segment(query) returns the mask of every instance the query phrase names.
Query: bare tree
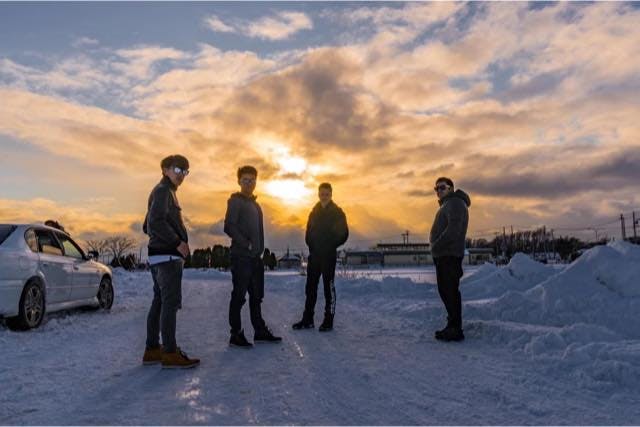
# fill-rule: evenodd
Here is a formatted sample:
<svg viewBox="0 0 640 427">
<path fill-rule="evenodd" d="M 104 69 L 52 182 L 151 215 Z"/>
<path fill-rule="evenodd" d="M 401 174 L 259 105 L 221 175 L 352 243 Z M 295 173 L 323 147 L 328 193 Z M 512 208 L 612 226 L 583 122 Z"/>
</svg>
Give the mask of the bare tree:
<svg viewBox="0 0 640 427">
<path fill-rule="evenodd" d="M 122 266 L 120 262 L 121 257 L 128 251 L 132 249 L 137 246 L 137 241 L 130 237 L 123 235 L 116 236 L 110 237 L 104 240 L 105 244 L 106 251 L 112 255 L 118 265 Z"/>
<path fill-rule="evenodd" d="M 94 251 L 98 252 L 99 255 L 102 255 L 104 251 L 105 252 L 107 245 L 106 239 L 100 239 L 102 240 L 95 239 L 97 240 L 85 240 L 85 244 L 86 248 L 90 251 Z"/>
</svg>

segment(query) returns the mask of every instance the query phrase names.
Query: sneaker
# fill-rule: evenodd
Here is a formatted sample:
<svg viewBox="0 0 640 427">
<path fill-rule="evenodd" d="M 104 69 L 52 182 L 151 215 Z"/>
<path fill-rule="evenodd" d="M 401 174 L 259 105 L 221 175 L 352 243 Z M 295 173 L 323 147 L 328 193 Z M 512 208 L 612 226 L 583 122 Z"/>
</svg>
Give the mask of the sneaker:
<svg viewBox="0 0 640 427">
<path fill-rule="evenodd" d="M 310 329 L 315 328 L 315 326 L 313 320 L 308 320 L 303 318 L 302 320 L 298 322 L 293 324 L 292 327 L 295 330 L 306 329 Z"/>
<path fill-rule="evenodd" d="M 163 353 L 162 358 L 162 369 L 183 369 L 192 368 L 198 366 L 201 360 L 194 358 L 190 358 L 178 347 L 175 352 L 171 353 Z"/>
<path fill-rule="evenodd" d="M 319 328 L 319 331 L 324 332 L 330 331 L 333 330 L 333 315 L 327 314 L 325 316 L 323 321 Z"/>
<path fill-rule="evenodd" d="M 142 361 L 143 365 L 153 365 L 158 364 L 162 362 L 163 348 L 161 344 L 160 346 L 153 348 L 146 348 L 143 357 Z"/>
<path fill-rule="evenodd" d="M 443 341 L 461 341 L 465 339 L 462 329 L 453 327 L 450 327 L 443 330 L 440 334 L 436 333 L 436 339 Z"/>
<path fill-rule="evenodd" d="M 247 340 L 244 334 L 243 330 L 240 331 L 236 333 L 234 333 L 232 331 L 228 345 L 238 347 L 250 349 L 253 345 L 249 342 Z"/>
<path fill-rule="evenodd" d="M 268 327 L 265 326 L 262 330 L 256 331 L 254 334 L 254 342 L 272 342 L 274 343 L 282 341 L 282 337 L 274 336 Z"/>
</svg>

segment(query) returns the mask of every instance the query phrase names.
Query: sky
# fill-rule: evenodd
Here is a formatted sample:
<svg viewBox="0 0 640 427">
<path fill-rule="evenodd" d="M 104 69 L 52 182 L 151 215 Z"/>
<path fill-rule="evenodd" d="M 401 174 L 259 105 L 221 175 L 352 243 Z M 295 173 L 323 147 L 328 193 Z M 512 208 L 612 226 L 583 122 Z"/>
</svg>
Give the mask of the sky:
<svg viewBox="0 0 640 427">
<path fill-rule="evenodd" d="M 275 251 L 304 249 L 304 228 L 321 182 L 332 182 L 335 202 L 346 211 L 352 233 L 346 247 L 365 248 L 379 242 L 402 241 L 403 230 L 410 230 L 410 241 L 426 241 L 438 204 L 432 188 L 437 177 L 446 175 L 471 196 L 469 238 L 490 237 L 503 228 L 528 229 L 544 225 L 560 233 L 593 239 L 595 226 L 601 236 L 620 237 L 619 215 L 623 212 L 631 235 L 631 212 L 640 210 L 640 3 L 506 3 L 371 3 L 365 2 L 145 3 L 0 3 L 0 222 L 29 222 L 57 218 L 80 240 L 127 233 L 144 245 L 141 229 L 149 193 L 160 178 L 160 160 L 170 154 L 183 154 L 190 160 L 191 172 L 178 192 L 193 248 L 229 242 L 221 228 L 229 195 L 238 190 L 236 169 L 250 163 L 259 169 L 256 193 L 265 213 L 266 244 Z"/>
</svg>

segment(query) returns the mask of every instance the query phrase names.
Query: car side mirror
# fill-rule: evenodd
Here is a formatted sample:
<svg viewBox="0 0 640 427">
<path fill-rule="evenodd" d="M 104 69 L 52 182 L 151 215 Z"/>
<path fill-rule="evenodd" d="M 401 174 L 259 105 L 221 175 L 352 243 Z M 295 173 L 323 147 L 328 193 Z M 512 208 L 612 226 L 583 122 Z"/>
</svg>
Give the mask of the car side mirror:
<svg viewBox="0 0 640 427">
<path fill-rule="evenodd" d="M 99 256 L 99 253 L 97 251 L 93 250 L 88 252 L 88 258 L 90 259 L 97 260 Z"/>
</svg>

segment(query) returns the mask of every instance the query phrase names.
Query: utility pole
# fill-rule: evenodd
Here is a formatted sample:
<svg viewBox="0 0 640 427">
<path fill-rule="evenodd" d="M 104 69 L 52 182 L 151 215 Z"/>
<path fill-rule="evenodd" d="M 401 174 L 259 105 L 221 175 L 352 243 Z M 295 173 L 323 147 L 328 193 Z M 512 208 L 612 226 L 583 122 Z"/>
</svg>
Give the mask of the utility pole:
<svg viewBox="0 0 640 427">
<path fill-rule="evenodd" d="M 623 214 L 620 214 L 621 226 L 621 233 L 623 242 L 625 239 L 626 241 L 626 232 L 625 223 L 625 219 Z"/>
<path fill-rule="evenodd" d="M 638 224 L 639 220 L 636 219 L 635 211 L 632 212 L 633 227 L 634 243 L 637 243 L 637 240 L 636 227 Z"/>
</svg>

